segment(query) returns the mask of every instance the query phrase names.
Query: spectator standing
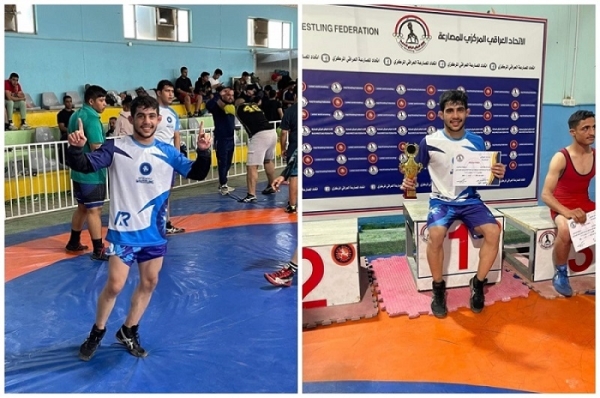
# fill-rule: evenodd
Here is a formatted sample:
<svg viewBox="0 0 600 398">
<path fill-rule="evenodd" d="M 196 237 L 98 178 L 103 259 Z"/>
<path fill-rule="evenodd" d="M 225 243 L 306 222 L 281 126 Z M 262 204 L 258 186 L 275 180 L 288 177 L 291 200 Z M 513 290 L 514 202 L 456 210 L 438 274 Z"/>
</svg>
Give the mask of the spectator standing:
<svg viewBox="0 0 600 398">
<path fill-rule="evenodd" d="M 235 126 L 235 109 L 233 95 L 233 89 L 226 87 L 220 90 L 207 104 L 208 111 L 211 112 L 214 122 L 214 143 L 218 165 L 219 183 L 219 192 L 223 195 L 227 195 L 236 189 L 227 185 L 228 180 L 227 175 L 232 163 L 235 146 L 234 132 Z"/>
<path fill-rule="evenodd" d="M 122 106 L 123 108 L 118 117 L 115 125 L 114 134 L 116 136 L 133 135 L 133 126 L 129 120 L 130 112 L 130 108 L 132 101 L 132 97 L 129 95 L 127 95 L 122 102 Z"/>
<path fill-rule="evenodd" d="M 89 248 L 81 244 L 80 239 L 82 229 L 86 219 L 93 246 L 92 259 L 106 261 L 108 260 L 102 241 L 101 229 L 102 225 L 101 217 L 102 209 L 106 195 L 106 170 L 102 169 L 91 173 L 82 173 L 71 169 L 71 176 L 74 192 L 78 205 L 72 217 L 71 230 L 71 235 L 66 247 L 67 252 L 76 253 L 84 251 Z M 79 120 L 81 121 L 86 140 L 83 150 L 84 153 L 90 153 L 100 149 L 106 140 L 100 117 L 106 106 L 105 100 L 107 92 L 101 86 L 90 85 L 85 92 L 83 106 L 72 115 L 69 121 L 68 131 L 71 133 L 79 130 Z"/>
<path fill-rule="evenodd" d="M 177 151 L 180 151 L 180 132 L 181 126 L 179 118 L 177 114 L 170 106 L 174 98 L 174 88 L 171 82 L 165 79 L 160 81 L 157 85 L 157 98 L 159 106 L 159 112 L 161 119 L 157 125 L 155 135 L 155 139 L 163 142 L 169 145 L 174 146 Z M 167 203 L 167 214 L 166 232 L 168 235 L 186 232 L 185 229 L 176 227 L 170 222 L 170 200 Z M 176 175 L 174 172 L 171 187 L 175 182 Z"/>
</svg>

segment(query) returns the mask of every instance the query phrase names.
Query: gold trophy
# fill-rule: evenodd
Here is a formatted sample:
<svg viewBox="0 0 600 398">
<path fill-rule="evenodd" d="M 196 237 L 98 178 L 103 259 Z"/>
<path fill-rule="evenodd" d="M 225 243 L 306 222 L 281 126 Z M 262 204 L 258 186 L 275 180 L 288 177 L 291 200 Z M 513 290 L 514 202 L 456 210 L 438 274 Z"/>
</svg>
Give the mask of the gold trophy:
<svg viewBox="0 0 600 398">
<path fill-rule="evenodd" d="M 415 178 L 420 171 L 421 171 L 423 167 L 421 163 L 417 163 L 414 159 L 417 155 L 420 147 L 416 144 L 407 144 L 404 149 L 404 153 L 407 159 L 399 165 L 400 172 L 404 174 L 406 178 Z M 403 195 L 404 199 L 417 199 L 416 189 L 405 189 Z"/>
</svg>

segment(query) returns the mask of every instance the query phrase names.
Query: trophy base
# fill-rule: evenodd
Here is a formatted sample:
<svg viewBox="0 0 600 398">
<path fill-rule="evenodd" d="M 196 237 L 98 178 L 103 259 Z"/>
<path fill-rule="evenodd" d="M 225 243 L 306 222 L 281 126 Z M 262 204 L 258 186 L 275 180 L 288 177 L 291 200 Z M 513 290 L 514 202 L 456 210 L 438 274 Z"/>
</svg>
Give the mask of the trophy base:
<svg viewBox="0 0 600 398">
<path fill-rule="evenodd" d="M 417 198 L 416 191 L 405 191 L 403 194 L 403 198 L 409 200 L 416 200 Z"/>
</svg>

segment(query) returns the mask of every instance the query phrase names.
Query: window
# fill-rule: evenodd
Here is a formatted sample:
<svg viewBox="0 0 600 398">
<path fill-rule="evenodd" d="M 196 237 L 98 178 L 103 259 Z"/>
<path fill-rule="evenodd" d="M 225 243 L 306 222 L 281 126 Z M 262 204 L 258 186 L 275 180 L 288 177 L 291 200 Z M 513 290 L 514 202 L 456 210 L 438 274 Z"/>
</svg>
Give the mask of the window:
<svg viewBox="0 0 600 398">
<path fill-rule="evenodd" d="M 190 42 L 189 27 L 189 11 L 175 8 L 137 5 L 123 5 L 124 38 L 143 40 L 167 41 Z"/>
<path fill-rule="evenodd" d="M 18 5 L 5 5 L 5 31 L 21 33 L 36 33 L 35 26 L 35 14 L 33 5 L 24 5 L 20 4 Z"/>
<path fill-rule="evenodd" d="M 287 22 L 257 18 L 248 18 L 248 46 L 272 48 L 273 49 L 291 49 L 291 23 Z"/>
</svg>

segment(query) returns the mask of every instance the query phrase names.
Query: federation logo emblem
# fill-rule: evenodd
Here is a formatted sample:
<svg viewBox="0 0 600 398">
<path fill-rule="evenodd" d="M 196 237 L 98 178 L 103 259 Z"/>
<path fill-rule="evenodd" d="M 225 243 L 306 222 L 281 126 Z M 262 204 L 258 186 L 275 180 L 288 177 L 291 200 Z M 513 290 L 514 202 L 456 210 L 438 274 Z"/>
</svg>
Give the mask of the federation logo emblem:
<svg viewBox="0 0 600 398">
<path fill-rule="evenodd" d="M 147 176 L 152 173 L 152 167 L 149 163 L 145 162 L 140 165 L 139 170 L 142 175 Z"/>
<path fill-rule="evenodd" d="M 399 99 L 398 99 L 396 103 L 398 108 L 403 109 L 405 108 L 407 104 L 405 99 L 401 98 Z"/>
<path fill-rule="evenodd" d="M 302 97 L 302 106 L 305 107 L 308 105 L 308 100 L 304 97 Z"/>
<path fill-rule="evenodd" d="M 314 176 L 314 170 L 312 168 L 308 167 L 306 167 L 303 172 L 304 176 L 309 178 L 313 176 Z"/>
<path fill-rule="evenodd" d="M 308 143 L 303 143 L 302 147 L 303 149 L 303 153 L 310 153 L 312 150 L 312 145 Z"/>
<path fill-rule="evenodd" d="M 368 172 L 372 175 L 376 175 L 378 173 L 378 169 L 377 166 L 373 165 L 368 168 Z"/>
<path fill-rule="evenodd" d="M 347 161 L 347 157 L 345 155 L 341 154 L 336 157 L 336 162 L 337 160 L 338 164 L 342 164 L 342 165 L 346 163 Z"/>
<path fill-rule="evenodd" d="M 512 140 L 510 143 L 510 148 L 514 150 L 515 149 L 518 147 L 518 142 L 516 140 Z"/>
<path fill-rule="evenodd" d="M 489 150 L 491 147 L 491 142 L 489 141 L 485 141 L 484 143 L 486 150 Z"/>
<path fill-rule="evenodd" d="M 340 245 L 333 246 L 331 254 L 333 260 L 337 265 L 344 266 L 352 263 L 356 256 L 356 252 L 353 246 L 348 244 L 344 244 Z"/>
<path fill-rule="evenodd" d="M 403 136 L 407 134 L 407 132 L 408 132 L 406 127 L 404 126 L 400 126 L 397 131 L 399 135 Z"/>
<path fill-rule="evenodd" d="M 404 153 L 402 153 L 399 157 L 399 161 L 400 163 L 404 163 L 408 160 L 408 156 Z"/>
<path fill-rule="evenodd" d="M 492 118 L 492 113 L 489 111 L 485 111 L 483 115 L 484 120 L 487 121 L 491 120 Z"/>
<path fill-rule="evenodd" d="M 431 121 L 433 121 L 436 117 L 436 113 L 433 111 L 431 110 L 427 112 L 427 119 Z"/>
<path fill-rule="evenodd" d="M 511 120 L 515 121 L 519 119 L 519 115 L 518 112 L 512 112 L 510 116 Z"/>
<path fill-rule="evenodd" d="M 367 158 L 369 162 L 369 163 L 374 164 L 378 161 L 378 156 L 376 154 L 370 153 Z"/>
<path fill-rule="evenodd" d="M 344 114 L 343 111 L 339 110 L 337 110 L 333 112 L 333 115 L 334 119 L 339 120 L 343 119 L 344 118 Z"/>
<path fill-rule="evenodd" d="M 519 131 L 518 127 L 514 125 L 512 127 L 511 125 L 510 132 L 511 134 L 516 135 Z"/>
<path fill-rule="evenodd" d="M 553 247 L 556 237 L 556 236 L 555 232 L 551 230 L 547 230 L 541 234 L 538 240 L 539 246 L 544 249 L 549 249 Z"/>
<path fill-rule="evenodd" d="M 368 126 L 366 130 L 367 135 L 372 136 L 374 136 L 377 132 L 377 131 L 376 127 L 372 126 Z"/>
<path fill-rule="evenodd" d="M 337 170 L 338 175 L 342 176 L 343 177 L 347 175 L 348 174 L 348 170 L 347 167 L 343 166 L 339 166 Z"/>
<path fill-rule="evenodd" d="M 308 166 L 309 166 L 313 163 L 313 159 L 312 156 L 308 155 L 304 155 L 303 158 L 303 163 Z"/>
<path fill-rule="evenodd" d="M 374 120 L 376 117 L 376 113 L 372 110 L 367 110 L 365 114 L 366 119 L 370 121 Z"/>
<path fill-rule="evenodd" d="M 345 152 L 346 149 L 346 145 L 344 143 L 340 142 L 341 143 L 336 144 L 336 150 L 338 153 L 342 153 Z"/>
<path fill-rule="evenodd" d="M 428 85 L 426 89 L 427 94 L 432 95 L 434 95 L 435 94 L 437 90 L 435 86 L 431 85 Z"/>
<path fill-rule="evenodd" d="M 488 100 L 484 101 L 483 105 L 486 110 L 488 110 L 492 108 L 492 102 Z"/>
<path fill-rule="evenodd" d="M 302 118 L 303 120 L 307 120 L 309 116 L 309 112 L 307 110 L 303 109 L 302 112 Z"/>
<path fill-rule="evenodd" d="M 378 148 L 376 143 L 372 142 L 371 142 L 367 144 L 367 148 L 369 152 L 375 152 Z"/>
<path fill-rule="evenodd" d="M 459 86 L 458 85 L 457 90 L 462 92 L 466 92 L 466 90 L 463 86 Z"/>
<path fill-rule="evenodd" d="M 307 126 L 303 126 L 303 130 L 302 134 L 303 136 L 307 136 L 310 135 L 311 131 L 311 129 Z"/>
<path fill-rule="evenodd" d="M 343 89 L 342 85 L 338 82 L 335 82 L 331 84 L 331 90 L 335 93 L 340 93 Z"/>
<path fill-rule="evenodd" d="M 509 167 L 511 170 L 515 170 L 517 167 L 518 166 L 516 161 L 513 161 L 509 162 Z"/>
<path fill-rule="evenodd" d="M 375 90 L 374 84 L 368 83 L 364 85 L 364 91 L 368 94 L 372 94 Z"/>
<path fill-rule="evenodd" d="M 341 126 L 336 126 L 334 130 L 334 132 L 337 136 L 341 136 L 345 134 L 345 128 Z"/>
<path fill-rule="evenodd" d="M 464 156 L 461 154 L 457 155 L 456 158 L 457 162 L 462 162 L 464 160 Z"/>
<path fill-rule="evenodd" d="M 397 114 L 397 118 L 400 120 L 405 120 L 407 117 L 407 113 L 404 111 L 399 111 Z"/>
<path fill-rule="evenodd" d="M 520 105 L 518 101 L 515 100 L 511 102 L 511 109 L 516 110 L 520 107 Z"/>
<path fill-rule="evenodd" d="M 375 101 L 371 98 L 367 98 L 365 101 L 365 106 L 368 108 L 373 108 L 375 105 Z"/>
<path fill-rule="evenodd" d="M 512 96 L 516 98 L 517 97 L 520 95 L 520 90 L 516 87 L 512 89 L 511 94 Z"/>
<path fill-rule="evenodd" d="M 424 20 L 414 15 L 407 15 L 397 21 L 394 31 L 393 36 L 400 47 L 405 51 L 412 53 L 418 53 L 424 49 L 432 38 L 428 27 Z"/>
<path fill-rule="evenodd" d="M 513 160 L 517 158 L 517 152 L 515 151 L 511 151 L 509 155 L 510 159 L 514 159 Z"/>
<path fill-rule="evenodd" d="M 486 135 L 487 135 L 491 134 L 492 130 L 493 129 L 489 126 L 485 126 L 483 129 L 483 133 Z"/>
<path fill-rule="evenodd" d="M 485 87 L 484 90 L 484 95 L 488 97 L 492 95 L 493 93 L 493 91 L 491 87 Z"/>
<path fill-rule="evenodd" d="M 406 87 L 404 85 L 400 84 L 396 87 L 396 92 L 400 95 L 404 95 L 406 92 Z"/>
<path fill-rule="evenodd" d="M 436 101 L 433 99 L 429 99 L 426 104 L 428 109 L 434 109 L 436 106 Z"/>
<path fill-rule="evenodd" d="M 429 126 L 427 129 L 427 134 L 429 134 L 429 135 L 434 133 L 438 130 L 434 127 L 436 126 Z"/>
</svg>

